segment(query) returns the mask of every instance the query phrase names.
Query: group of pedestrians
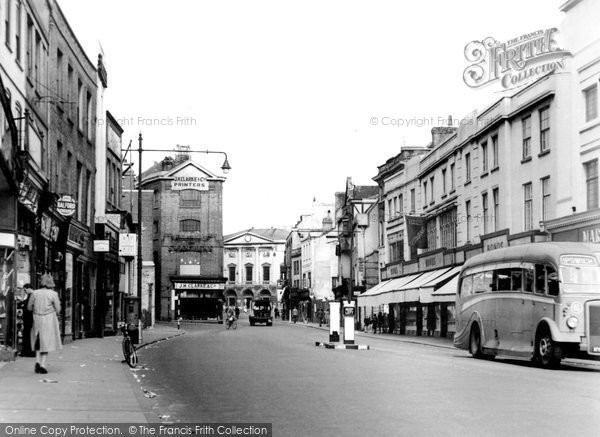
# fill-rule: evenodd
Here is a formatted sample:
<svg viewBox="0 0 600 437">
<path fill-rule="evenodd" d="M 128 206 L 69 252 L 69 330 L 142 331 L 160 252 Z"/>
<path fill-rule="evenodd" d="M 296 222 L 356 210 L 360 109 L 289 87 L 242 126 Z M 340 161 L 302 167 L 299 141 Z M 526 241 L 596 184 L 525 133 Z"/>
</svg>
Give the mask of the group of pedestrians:
<svg viewBox="0 0 600 437">
<path fill-rule="evenodd" d="M 47 374 L 46 364 L 48 353 L 62 348 L 58 319 L 61 309 L 60 299 L 57 292 L 52 289 L 56 286 L 51 274 L 44 274 L 40 281 L 40 289 L 34 290 L 30 284 L 25 284 L 23 288 L 26 294 L 23 311 L 23 341 L 21 355 L 26 356 L 31 356 L 35 353 L 36 362 L 34 369 L 35 373 Z"/>
<path fill-rule="evenodd" d="M 364 325 L 364 332 L 369 332 L 370 328 L 372 333 L 383 333 L 387 331 L 386 319 L 383 313 L 380 310 L 377 315 L 374 314 L 370 317 L 365 318 Z"/>
</svg>

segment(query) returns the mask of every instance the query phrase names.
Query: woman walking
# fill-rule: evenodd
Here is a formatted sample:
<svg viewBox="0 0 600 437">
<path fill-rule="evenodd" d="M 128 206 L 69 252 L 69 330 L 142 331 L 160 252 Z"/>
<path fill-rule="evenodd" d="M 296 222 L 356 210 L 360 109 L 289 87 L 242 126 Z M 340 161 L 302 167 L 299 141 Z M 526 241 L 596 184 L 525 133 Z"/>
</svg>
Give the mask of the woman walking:
<svg viewBox="0 0 600 437">
<path fill-rule="evenodd" d="M 53 290 L 55 284 L 50 274 L 44 274 L 40 281 L 41 289 L 33 291 L 29 300 L 28 309 L 33 312 L 33 327 L 31 333 L 31 345 L 36 353 L 35 373 L 47 374 L 45 366 L 48 353 L 62 348 L 57 314 L 59 313 L 61 308 L 58 293 Z"/>
</svg>

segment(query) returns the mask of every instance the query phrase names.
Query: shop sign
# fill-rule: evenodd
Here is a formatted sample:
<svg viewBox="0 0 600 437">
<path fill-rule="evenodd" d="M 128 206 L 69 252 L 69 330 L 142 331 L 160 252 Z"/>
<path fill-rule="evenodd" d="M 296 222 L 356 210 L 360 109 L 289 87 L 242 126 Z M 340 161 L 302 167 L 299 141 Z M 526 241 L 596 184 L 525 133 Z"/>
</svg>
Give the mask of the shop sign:
<svg viewBox="0 0 600 437">
<path fill-rule="evenodd" d="M 76 201 L 69 195 L 62 195 L 58 200 L 56 205 L 56 209 L 59 213 L 65 217 L 70 217 L 75 213 L 77 205 Z"/>
<path fill-rule="evenodd" d="M 408 242 L 409 246 L 422 249 L 427 248 L 426 221 L 425 217 L 405 215 L 405 219 L 406 223 L 407 231 Z"/>
<path fill-rule="evenodd" d="M 580 232 L 580 241 L 587 243 L 600 243 L 600 227 L 591 227 L 589 228 L 581 229 Z"/>
<path fill-rule="evenodd" d="M 495 237 L 483 240 L 483 251 L 485 252 L 501 248 L 508 247 L 508 242 L 507 235 L 503 235 Z"/>
<path fill-rule="evenodd" d="M 224 283 L 195 283 L 175 282 L 173 286 L 177 289 L 189 289 L 210 290 L 224 290 Z"/>
<path fill-rule="evenodd" d="M 202 191 L 206 191 L 209 189 L 207 180 L 205 177 L 189 176 L 182 176 L 180 177 L 174 177 L 172 182 L 171 189 L 174 190 L 179 190 L 192 189 Z"/>
<path fill-rule="evenodd" d="M 425 270 L 437 267 L 443 265 L 443 253 L 441 252 L 436 254 L 419 258 L 419 270 Z"/>
<path fill-rule="evenodd" d="M 110 247 L 109 240 L 94 240 L 93 243 L 93 251 L 96 252 L 109 252 Z"/>
<path fill-rule="evenodd" d="M 17 240 L 18 248 L 21 249 L 28 248 L 31 250 L 33 246 L 33 242 L 32 237 L 23 235 L 18 235 Z"/>
<path fill-rule="evenodd" d="M 68 237 L 68 241 L 69 241 L 83 247 L 85 243 L 85 231 L 82 230 L 71 224 L 69 228 Z"/>
<path fill-rule="evenodd" d="M 48 216 L 46 214 L 42 214 L 42 216 L 40 222 L 40 232 L 42 236 L 43 237 L 48 240 L 51 240 L 52 226 L 52 219 Z"/>
<path fill-rule="evenodd" d="M 136 256 L 137 246 L 137 235 L 134 233 L 119 233 L 119 256 L 128 257 L 132 257 Z"/>
<path fill-rule="evenodd" d="M 40 195 L 39 190 L 34 186 L 33 186 L 29 180 L 25 180 L 20 183 L 18 197 L 19 202 L 32 212 L 37 215 L 37 211 Z"/>
</svg>

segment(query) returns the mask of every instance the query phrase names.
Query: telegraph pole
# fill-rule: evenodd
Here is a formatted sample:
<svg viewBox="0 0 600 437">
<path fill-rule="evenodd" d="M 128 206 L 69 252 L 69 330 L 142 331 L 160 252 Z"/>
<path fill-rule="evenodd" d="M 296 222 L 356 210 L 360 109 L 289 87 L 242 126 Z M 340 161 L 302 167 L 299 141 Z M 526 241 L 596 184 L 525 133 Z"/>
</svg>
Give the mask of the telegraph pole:
<svg viewBox="0 0 600 437">
<path fill-rule="evenodd" d="M 138 215 L 137 242 L 137 251 L 138 257 L 137 268 L 137 288 L 138 310 L 138 322 L 139 342 L 141 343 L 142 296 L 142 140 L 143 140 L 141 132 L 140 132 L 138 140 L 138 178 L 139 176 L 138 185 L 138 205 L 137 209 Z"/>
</svg>

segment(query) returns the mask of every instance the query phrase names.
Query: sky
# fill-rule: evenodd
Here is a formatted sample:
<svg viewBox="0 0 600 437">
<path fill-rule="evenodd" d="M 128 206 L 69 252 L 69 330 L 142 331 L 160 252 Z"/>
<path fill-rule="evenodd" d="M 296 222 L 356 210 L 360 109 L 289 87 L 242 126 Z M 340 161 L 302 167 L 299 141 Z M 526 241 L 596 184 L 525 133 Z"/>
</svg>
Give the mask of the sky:
<svg viewBox="0 0 600 437">
<path fill-rule="evenodd" d="M 373 185 L 378 166 L 400 152 L 402 146 L 425 146 L 431 141 L 431 128 L 443 124 L 451 114 L 455 121 L 501 97 L 495 87 L 470 88 L 463 82 L 463 73 L 469 64 L 464 55 L 465 45 L 491 36 L 502 42 L 537 30 L 560 26 L 563 16 L 559 9 L 564 0 L 447 1 L 313 0 L 296 1 L 200 0 L 57 0 L 76 35 L 94 65 L 101 49 L 108 73 L 107 108 L 124 128 L 123 144 L 136 143 L 141 132 L 144 149 L 172 149 L 178 144 L 191 146 L 192 150 L 226 151 L 231 168 L 224 185 L 223 216 L 224 235 L 253 227 L 292 227 L 302 214 L 310 213 L 313 200 L 333 203 L 335 192 L 344 191 L 347 176 L 357 185 Z M 194 153 L 194 160 L 219 175 L 224 155 Z M 163 152 L 143 152 L 143 170 L 169 154 Z"/>
</svg>

